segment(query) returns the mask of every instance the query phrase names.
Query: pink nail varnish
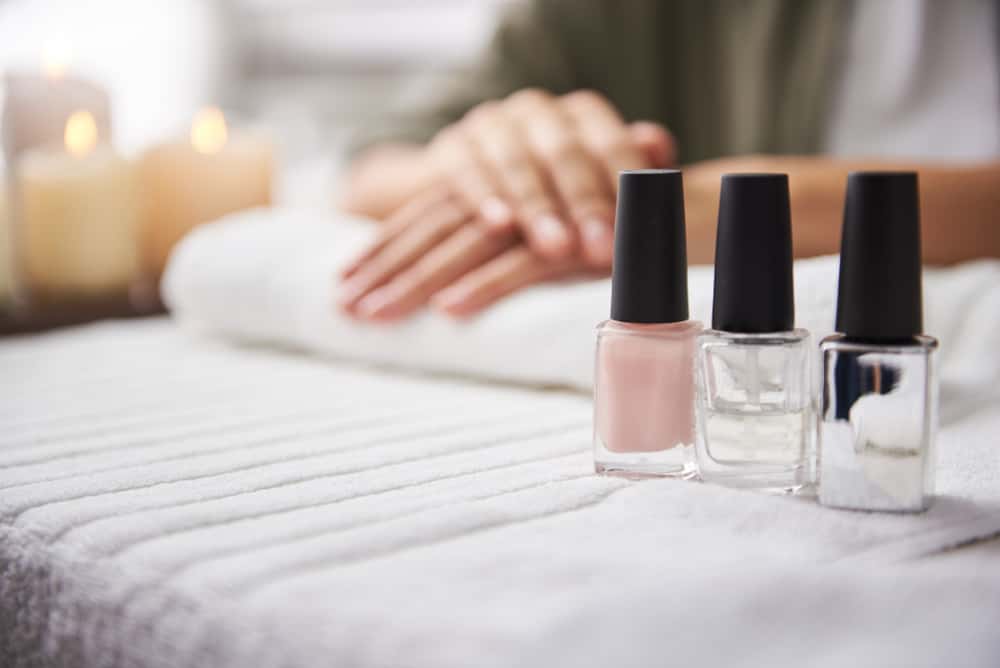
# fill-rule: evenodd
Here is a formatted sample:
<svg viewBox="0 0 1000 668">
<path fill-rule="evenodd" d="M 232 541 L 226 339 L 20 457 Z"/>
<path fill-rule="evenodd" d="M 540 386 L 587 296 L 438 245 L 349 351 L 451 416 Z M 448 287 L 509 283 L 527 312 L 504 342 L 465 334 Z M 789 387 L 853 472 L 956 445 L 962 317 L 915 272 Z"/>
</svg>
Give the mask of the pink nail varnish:
<svg viewBox="0 0 1000 668">
<path fill-rule="evenodd" d="M 394 301 L 395 297 L 394 291 L 389 287 L 385 287 L 374 291 L 365 297 L 357 304 L 356 309 L 359 316 L 366 318 L 378 317 Z"/>
<path fill-rule="evenodd" d="M 337 302 L 341 307 L 346 307 L 353 303 L 359 297 L 363 294 L 367 286 L 354 278 L 350 278 L 342 282 L 337 294 Z"/>
<path fill-rule="evenodd" d="M 438 293 L 431 299 L 431 303 L 437 307 L 445 310 L 461 306 L 472 294 L 466 289 L 457 289 L 453 287 L 444 290 Z"/>
<path fill-rule="evenodd" d="M 501 228 L 510 226 L 513 221 L 513 213 L 510 207 L 503 201 L 496 197 L 488 197 L 480 206 L 480 214 L 487 223 L 494 227 Z"/>
<path fill-rule="evenodd" d="M 551 214 L 544 214 L 535 221 L 535 234 L 539 242 L 552 250 L 556 250 L 564 248 L 569 243 L 569 237 L 563 224 L 558 218 Z"/>
<path fill-rule="evenodd" d="M 595 378 L 594 454 L 596 472 L 631 477 L 689 477 L 696 474 L 693 449 L 695 440 L 694 387 L 695 340 L 703 325 L 688 318 L 686 243 L 681 172 L 674 170 L 635 170 L 620 173 L 612 284 L 611 319 L 598 325 Z"/>
<path fill-rule="evenodd" d="M 604 241 L 609 236 L 609 226 L 601 220 L 595 218 L 586 220 L 582 226 L 582 230 L 584 238 L 589 241 Z"/>
<path fill-rule="evenodd" d="M 599 219 L 589 219 L 584 222 L 581 227 L 582 235 L 586 248 L 592 260 L 603 262 L 610 262 L 612 253 L 612 236 L 610 226 Z"/>
</svg>

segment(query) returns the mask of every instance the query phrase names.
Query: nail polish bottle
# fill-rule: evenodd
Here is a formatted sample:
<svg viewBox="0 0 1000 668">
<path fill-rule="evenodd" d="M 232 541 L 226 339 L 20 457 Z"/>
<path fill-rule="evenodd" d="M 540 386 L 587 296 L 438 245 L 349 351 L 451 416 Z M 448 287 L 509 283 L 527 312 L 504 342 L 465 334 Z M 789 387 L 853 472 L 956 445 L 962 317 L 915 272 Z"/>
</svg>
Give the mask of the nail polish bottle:
<svg viewBox="0 0 1000 668">
<path fill-rule="evenodd" d="M 682 176 L 677 170 L 638 170 L 621 172 L 616 217 L 610 320 L 598 325 L 595 378 L 594 455 L 596 472 L 631 477 L 686 477 L 693 474 L 694 412 L 694 342 L 702 324 L 688 319 L 686 244 Z"/>
<path fill-rule="evenodd" d="M 821 341 L 823 380 L 819 434 L 820 479 L 819 500 L 822 505 L 852 509 L 919 513 L 928 507 L 933 493 L 934 453 L 938 408 L 936 361 L 937 340 L 922 334 L 922 294 L 918 186 L 916 173 L 859 173 L 849 175 L 844 213 L 835 335 Z"/>
<path fill-rule="evenodd" d="M 696 453 L 700 476 L 706 481 L 732 486 L 787 493 L 801 490 L 811 479 L 813 415 L 810 380 L 811 337 L 808 331 L 794 328 L 792 249 L 788 181 L 786 174 L 729 174 L 722 178 L 716 249 L 712 328 L 699 334 L 697 344 L 697 403 L 698 435 Z"/>
</svg>

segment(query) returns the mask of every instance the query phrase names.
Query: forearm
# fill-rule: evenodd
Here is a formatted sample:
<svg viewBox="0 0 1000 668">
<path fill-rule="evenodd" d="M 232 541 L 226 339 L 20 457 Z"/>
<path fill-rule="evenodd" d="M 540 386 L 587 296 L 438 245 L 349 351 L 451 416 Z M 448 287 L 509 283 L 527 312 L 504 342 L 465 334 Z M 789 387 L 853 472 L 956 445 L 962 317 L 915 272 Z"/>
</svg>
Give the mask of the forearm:
<svg viewBox="0 0 1000 668">
<path fill-rule="evenodd" d="M 787 170 L 791 177 L 793 219 L 797 236 L 796 255 L 810 255 L 838 252 L 843 203 L 847 174 L 853 171 L 916 171 L 919 175 L 923 260 L 930 264 L 949 264 L 981 257 L 1000 257 L 1000 228 L 997 217 L 1000 206 L 1000 162 L 963 166 L 941 164 L 880 161 L 848 161 L 817 158 L 790 158 Z"/>
<path fill-rule="evenodd" d="M 820 157 L 752 156 L 711 161 L 690 166 L 687 171 L 693 175 L 694 197 L 688 200 L 695 213 L 690 226 L 689 252 L 693 262 L 709 262 L 714 252 L 714 217 L 717 213 L 718 181 L 722 173 L 737 171 L 764 171 L 789 173 L 795 257 L 806 257 L 839 252 L 844 198 L 847 176 L 852 171 L 915 171 L 919 172 L 923 260 L 930 264 L 948 264 L 981 257 L 1000 257 L 1000 227 L 996 212 L 1000 210 L 1000 162 L 961 166 L 943 164 L 870 160 L 844 160 Z"/>
</svg>

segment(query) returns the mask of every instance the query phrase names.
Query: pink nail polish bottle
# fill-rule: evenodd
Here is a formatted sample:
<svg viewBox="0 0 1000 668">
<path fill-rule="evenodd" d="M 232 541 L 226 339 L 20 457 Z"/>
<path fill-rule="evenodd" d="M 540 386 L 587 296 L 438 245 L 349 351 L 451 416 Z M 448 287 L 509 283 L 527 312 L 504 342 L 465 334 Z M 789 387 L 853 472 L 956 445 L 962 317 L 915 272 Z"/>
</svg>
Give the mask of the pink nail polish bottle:
<svg viewBox="0 0 1000 668">
<path fill-rule="evenodd" d="M 610 319 L 598 325 L 595 376 L 594 459 L 597 473 L 635 477 L 692 477 L 696 472 L 694 461 L 695 422 L 694 403 L 694 367 L 696 335 L 703 329 L 700 322 L 689 320 L 684 206 L 681 172 L 674 170 L 638 170 L 621 172 L 616 219 Z"/>
</svg>

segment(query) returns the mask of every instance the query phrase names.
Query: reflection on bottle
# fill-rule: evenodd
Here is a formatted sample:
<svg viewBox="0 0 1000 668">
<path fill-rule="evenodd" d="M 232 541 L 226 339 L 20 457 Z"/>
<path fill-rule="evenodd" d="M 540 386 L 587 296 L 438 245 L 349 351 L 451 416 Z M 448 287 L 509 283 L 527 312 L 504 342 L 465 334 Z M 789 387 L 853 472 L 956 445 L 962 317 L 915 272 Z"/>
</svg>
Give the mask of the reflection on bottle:
<svg viewBox="0 0 1000 668">
<path fill-rule="evenodd" d="M 937 343 L 932 337 L 918 336 L 909 343 L 890 345 L 857 343 L 838 335 L 824 340 L 821 346 L 826 377 L 824 385 L 824 409 L 820 422 L 821 463 L 821 500 L 825 505 L 874 510 L 917 511 L 926 508 L 933 486 L 933 446 L 936 433 L 937 411 L 936 380 L 934 365 Z"/>
<path fill-rule="evenodd" d="M 932 498 L 938 399 L 935 363 L 937 340 L 922 334 L 921 263 L 917 179 L 916 173 L 855 173 L 849 177 L 844 213 L 836 327 L 840 333 L 822 341 L 823 379 L 821 418 L 818 434 L 820 465 L 819 501 L 825 505 L 850 509 L 913 512 L 926 510 Z"/>
</svg>

